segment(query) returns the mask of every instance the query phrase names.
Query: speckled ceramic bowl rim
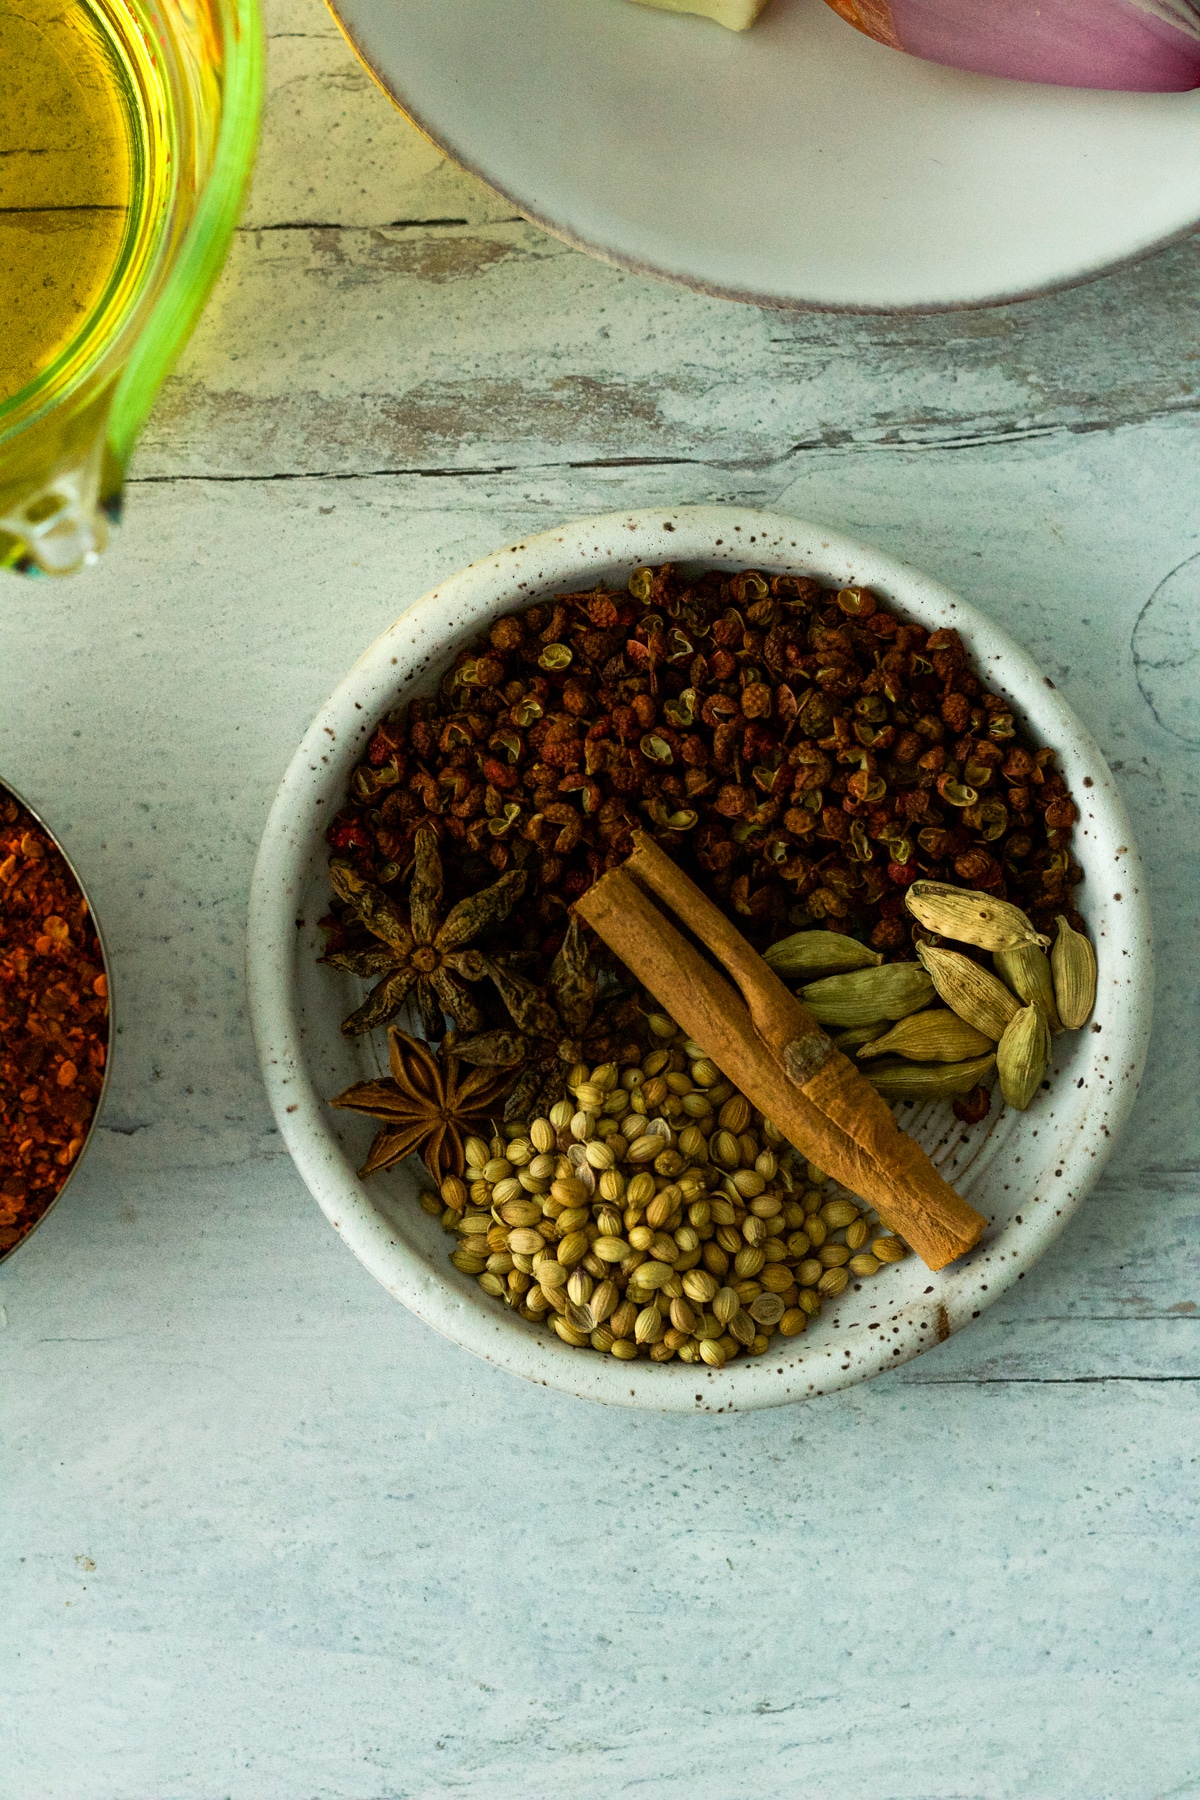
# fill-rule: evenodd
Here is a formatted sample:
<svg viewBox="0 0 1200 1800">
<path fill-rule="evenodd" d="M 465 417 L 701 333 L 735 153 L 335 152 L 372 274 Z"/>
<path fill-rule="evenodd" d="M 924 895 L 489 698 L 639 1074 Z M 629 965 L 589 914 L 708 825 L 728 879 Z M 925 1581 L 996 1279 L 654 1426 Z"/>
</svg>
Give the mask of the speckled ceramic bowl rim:
<svg viewBox="0 0 1200 1800">
<path fill-rule="evenodd" d="M 31 1239 L 61 1200 L 73 1181 L 93 1142 L 105 1103 L 111 1071 L 114 1034 L 114 996 L 111 966 L 102 927 L 89 893 L 64 845 L 33 804 L 5 778 L 0 777 L 0 796 L 6 794 L 18 803 L 34 820 L 58 850 L 87 905 L 96 935 L 108 989 L 108 1008 L 105 1070 L 96 1104 L 83 1145 L 59 1190 L 32 1227 L 6 1251 L 0 1252 L 0 1266 L 7 1264 Z"/>
<path fill-rule="evenodd" d="M 1022 651 L 972 606 L 895 558 L 810 523 L 729 505 L 603 515 L 521 540 L 451 576 L 411 606 L 356 664 L 308 730 L 282 782 L 264 833 L 254 873 L 249 919 L 248 970 L 252 1020 L 267 1090 L 279 1129 L 302 1177 L 341 1237 L 388 1291 L 445 1336 L 536 1383 L 600 1401 L 662 1410 L 725 1411 L 780 1404 L 844 1387 L 906 1361 L 979 1316 L 1043 1254 L 1095 1182 L 1136 1095 L 1149 1033 L 1153 969 L 1149 915 L 1137 852 L 1115 783 L 1094 741 Z M 1054 1205 L 1025 1206 L 1025 1217 L 1004 1229 L 1005 1252 L 993 1256 L 987 1238 L 972 1255 L 928 1280 L 923 1297 L 888 1314 L 888 1332 L 845 1333 L 835 1348 L 776 1338 L 769 1354 L 715 1371 L 701 1365 L 629 1363 L 574 1349 L 514 1318 L 476 1288 L 456 1287 L 397 1233 L 360 1183 L 332 1126 L 333 1115 L 307 1075 L 295 984 L 296 924 L 303 870 L 376 721 L 416 678 L 445 661 L 459 641 L 535 595 L 595 579 L 595 569 L 667 562 L 786 569 L 873 586 L 920 623 L 961 627 L 979 666 L 990 664 L 1041 740 L 1084 756 L 1094 784 L 1086 795 L 1091 817 L 1120 839 L 1126 903 L 1120 911 L 1121 936 L 1109 945 L 1142 1003 L 1123 1009 L 1105 1041 L 1114 1066 L 1124 1071 L 1108 1102 L 1103 1143 L 1070 1143 L 1052 1159 L 1061 1163 Z"/>
</svg>

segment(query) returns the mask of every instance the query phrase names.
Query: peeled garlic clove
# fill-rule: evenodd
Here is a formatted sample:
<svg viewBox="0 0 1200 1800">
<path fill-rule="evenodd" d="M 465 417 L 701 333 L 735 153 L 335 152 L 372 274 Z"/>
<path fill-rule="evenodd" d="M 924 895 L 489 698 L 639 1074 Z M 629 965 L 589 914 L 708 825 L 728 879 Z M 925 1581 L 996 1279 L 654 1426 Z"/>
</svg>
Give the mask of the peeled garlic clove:
<svg viewBox="0 0 1200 1800">
<path fill-rule="evenodd" d="M 1038 83 L 1131 92 L 1178 92 L 1200 87 L 1200 5 L 1197 0 L 981 0 L 826 0 L 831 7 L 858 30 L 884 44 L 934 62 L 974 72 Z"/>
<path fill-rule="evenodd" d="M 635 0 L 639 4 L 664 10 L 689 13 L 710 18 L 732 30 L 744 30 L 753 24 L 768 0 Z"/>
</svg>

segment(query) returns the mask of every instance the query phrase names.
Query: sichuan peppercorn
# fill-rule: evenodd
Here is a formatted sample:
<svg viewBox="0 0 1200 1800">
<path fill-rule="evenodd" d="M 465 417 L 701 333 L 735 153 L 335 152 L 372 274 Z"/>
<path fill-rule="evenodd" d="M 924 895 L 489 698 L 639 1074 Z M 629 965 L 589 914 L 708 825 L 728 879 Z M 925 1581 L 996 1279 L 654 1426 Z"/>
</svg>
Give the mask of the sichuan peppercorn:
<svg viewBox="0 0 1200 1800">
<path fill-rule="evenodd" d="M 966 884 L 1018 902 L 1042 931 L 1062 912 L 1075 923 L 1070 890 L 1083 876 L 1069 849 L 1076 809 L 1050 750 L 1028 742 L 1004 697 L 986 689 L 957 631 L 909 624 L 863 587 L 834 591 L 809 578 L 748 572 L 686 576 L 670 566 L 634 570 L 626 590 L 558 595 L 495 621 L 487 635 L 459 652 L 436 692 L 379 724 L 328 837 L 336 855 L 356 861 L 365 877 L 401 893 L 419 826 L 429 824 L 440 839 L 451 901 L 519 868 L 527 875 L 520 950 L 538 964 L 540 941 L 562 927 L 570 901 L 629 853 L 633 829 L 647 829 L 762 948 L 791 926 L 823 924 L 869 941 L 890 960 L 914 955 L 914 929 L 902 896 L 917 878 Z M 354 935 L 335 907 L 333 928 Z"/>
</svg>

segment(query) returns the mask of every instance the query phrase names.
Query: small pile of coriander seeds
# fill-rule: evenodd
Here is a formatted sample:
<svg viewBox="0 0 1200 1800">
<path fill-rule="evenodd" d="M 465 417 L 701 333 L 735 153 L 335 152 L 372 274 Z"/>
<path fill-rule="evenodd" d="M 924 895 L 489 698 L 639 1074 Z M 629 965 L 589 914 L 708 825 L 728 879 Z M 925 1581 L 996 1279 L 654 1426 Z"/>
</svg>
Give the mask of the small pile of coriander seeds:
<svg viewBox="0 0 1200 1800">
<path fill-rule="evenodd" d="M 627 1360 L 681 1361 L 719 1368 L 740 1355 L 761 1356 L 776 1333 L 793 1338 L 821 1311 L 822 1302 L 909 1253 L 862 1205 L 830 1187 L 665 1013 L 647 1019 L 654 1047 L 638 1067 L 575 1065 L 567 1083 L 569 1095 L 541 1118 L 504 1125 L 502 1136 L 467 1139 L 465 1179 L 452 1176 L 420 1196 L 421 1206 L 459 1240 L 450 1260 L 488 1293 L 532 1323 L 546 1325 L 565 1343 Z"/>
</svg>

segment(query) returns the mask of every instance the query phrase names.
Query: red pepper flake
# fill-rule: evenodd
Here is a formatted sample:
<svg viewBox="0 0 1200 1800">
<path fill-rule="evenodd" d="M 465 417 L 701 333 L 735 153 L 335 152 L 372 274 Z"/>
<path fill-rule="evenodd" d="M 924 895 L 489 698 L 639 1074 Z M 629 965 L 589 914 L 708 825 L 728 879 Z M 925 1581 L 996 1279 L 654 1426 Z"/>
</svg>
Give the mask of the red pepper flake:
<svg viewBox="0 0 1200 1800">
<path fill-rule="evenodd" d="M 99 944 L 85 899 L 58 848 L 16 800 L 0 788 L 0 1256 L 32 1229 L 60 1190 L 84 1144 L 103 1083 L 109 1032 L 107 986 Z"/>
</svg>

